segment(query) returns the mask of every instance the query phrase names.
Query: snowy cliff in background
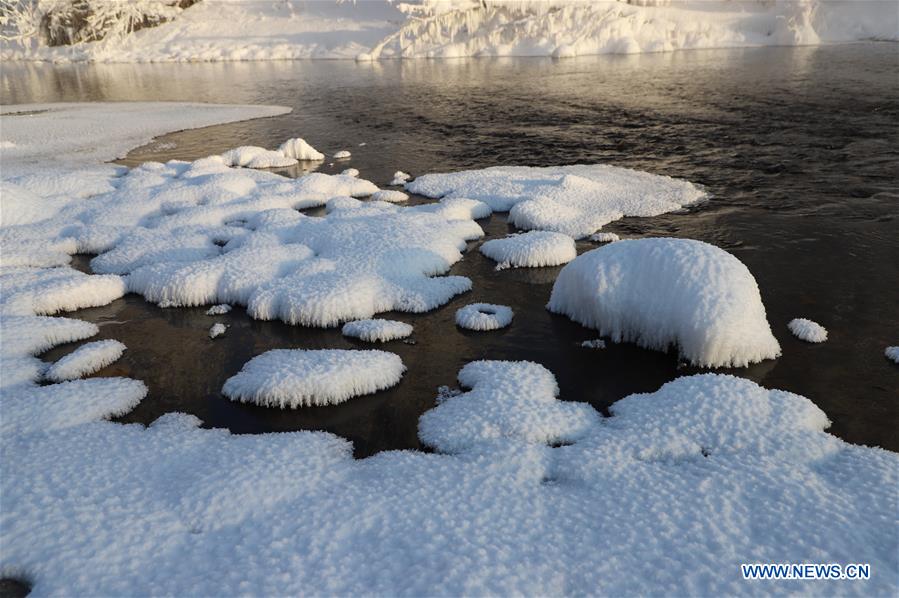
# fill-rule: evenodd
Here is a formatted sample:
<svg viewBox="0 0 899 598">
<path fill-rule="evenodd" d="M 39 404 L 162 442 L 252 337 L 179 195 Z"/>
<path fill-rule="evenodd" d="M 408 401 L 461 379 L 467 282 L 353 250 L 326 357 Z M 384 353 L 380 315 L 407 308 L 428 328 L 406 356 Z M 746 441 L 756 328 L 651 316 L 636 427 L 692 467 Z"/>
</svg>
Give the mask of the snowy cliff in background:
<svg viewBox="0 0 899 598">
<path fill-rule="evenodd" d="M 899 13 L 894 2 L 874 0 L 545 0 L 418 0 L 406 2 L 395 0 L 318 1 L 296 0 L 202 0 L 167 23 L 103 41 L 48 48 L 24 40 L 3 41 L 3 59 L 118 62 L 229 61 L 322 58 L 354 58 L 359 59 L 486 56 L 571 56 L 610 53 L 666 52 L 682 49 L 783 45 L 809 45 L 866 40 L 899 40 Z"/>
</svg>

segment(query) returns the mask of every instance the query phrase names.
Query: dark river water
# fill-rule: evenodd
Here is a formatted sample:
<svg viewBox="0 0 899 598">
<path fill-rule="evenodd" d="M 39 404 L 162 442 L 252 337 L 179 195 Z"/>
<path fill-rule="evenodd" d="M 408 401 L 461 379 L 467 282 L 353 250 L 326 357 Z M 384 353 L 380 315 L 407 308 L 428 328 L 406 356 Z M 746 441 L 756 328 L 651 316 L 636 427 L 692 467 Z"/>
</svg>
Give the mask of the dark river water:
<svg viewBox="0 0 899 598">
<path fill-rule="evenodd" d="M 3 66 L 0 87 L 3 103 L 63 101 L 174 100 L 292 105 L 289 115 L 172 134 L 134 151 L 122 162 L 197 158 L 245 144 L 275 147 L 288 137 L 302 136 L 327 154 L 350 148 L 352 160 L 319 168 L 328 174 L 352 166 L 382 187 L 399 168 L 414 175 L 496 165 L 612 164 L 680 177 L 706 186 L 715 197 L 691 212 L 644 219 L 625 219 L 606 228 L 625 237 L 674 236 L 710 241 L 739 257 L 756 277 L 783 357 L 740 370 L 721 370 L 804 395 L 821 407 L 833 422 L 831 432 L 849 441 L 899 451 L 899 368 L 883 356 L 885 346 L 899 344 L 899 44 L 862 44 L 846 46 L 681 52 L 661 55 L 584 57 L 571 60 L 527 59 L 416 60 L 363 64 L 344 61 L 161 65 Z M 117 338 L 129 346 L 124 358 L 96 375 L 127 375 L 147 382 L 150 396 L 120 421 L 147 423 L 169 410 L 193 412 L 209 426 L 245 433 L 307 429 L 328 430 L 352 440 L 358 457 L 393 448 L 422 448 L 417 438 L 417 416 L 433 406 L 438 385 L 453 386 L 460 367 L 473 359 L 525 359 L 542 363 L 557 375 L 563 399 L 588 402 L 601 410 L 630 393 L 652 391 L 675 377 L 701 371 L 678 363 L 678 357 L 622 344 L 595 351 L 578 346 L 597 334 L 543 309 L 559 268 L 493 271 L 494 263 L 477 253 L 478 240 L 451 273 L 472 277 L 475 290 L 426 315 L 383 314 L 415 325 L 414 345 L 398 341 L 375 346 L 343 338 L 337 329 L 309 329 L 249 319 L 241 307 L 218 319 L 204 315 L 205 309 L 161 309 L 132 294 L 105 307 L 74 312 L 73 316 L 101 324 L 100 338 Z M 220 395 L 222 383 L 252 357 L 271 348 L 382 348 L 399 354 L 409 370 L 398 387 L 337 405 L 286 411 L 232 403 Z M 510 305 L 517 314 L 511 328 L 489 333 L 467 333 L 454 327 L 455 309 L 478 300 Z M 785 326 L 794 317 L 812 318 L 830 330 L 828 342 L 816 346 L 794 339 Z M 490 239 L 511 231 L 501 213 L 481 222 Z M 214 320 L 231 324 L 226 335 L 211 342 L 206 334 Z M 45 354 L 52 361 L 75 348 L 70 344 Z M 88 268 L 86 256 L 76 258 L 77 267 Z M 579 253 L 596 247 L 583 241 Z"/>
</svg>

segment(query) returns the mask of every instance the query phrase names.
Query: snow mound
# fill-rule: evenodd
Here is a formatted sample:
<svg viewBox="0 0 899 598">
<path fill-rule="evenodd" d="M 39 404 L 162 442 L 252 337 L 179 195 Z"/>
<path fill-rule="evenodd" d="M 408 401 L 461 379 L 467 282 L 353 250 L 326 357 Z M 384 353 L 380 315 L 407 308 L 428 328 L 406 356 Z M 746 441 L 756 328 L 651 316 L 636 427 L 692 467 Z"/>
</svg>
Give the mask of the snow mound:
<svg viewBox="0 0 899 598">
<path fill-rule="evenodd" d="M 227 330 L 227 326 L 221 323 L 213 324 L 208 333 L 209 339 L 214 339 L 224 334 Z"/>
<path fill-rule="evenodd" d="M 886 357 L 895 363 L 899 364 L 899 346 L 890 346 L 885 349 L 884 354 Z"/>
<path fill-rule="evenodd" d="M 84 344 L 73 352 L 63 357 L 51 365 L 44 376 L 47 381 L 58 382 L 77 379 L 93 373 L 117 361 L 122 355 L 126 348 L 124 344 L 115 340 L 104 340 Z"/>
<path fill-rule="evenodd" d="M 346 175 L 350 176 L 357 177 L 360 175 L 360 171 L 358 169 L 354 168 L 347 168 L 341 172 L 342 175 Z"/>
<path fill-rule="evenodd" d="M 477 331 L 488 331 L 500 329 L 510 325 L 515 313 L 507 306 L 484 303 L 474 303 L 456 310 L 455 319 L 457 326 L 465 329 Z"/>
<path fill-rule="evenodd" d="M 392 353 L 374 350 L 272 350 L 255 357 L 245 364 L 240 372 L 226 381 L 221 393 L 235 401 L 248 402 L 263 406 L 295 409 L 304 406 L 339 404 L 357 396 L 374 393 L 398 384 L 406 368 L 399 357 Z"/>
<path fill-rule="evenodd" d="M 512 235 L 502 239 L 495 239 L 487 241 L 481 245 L 480 250 L 482 254 L 498 262 L 500 266 L 525 267 L 534 267 L 555 266 L 567 263 L 574 259 L 577 255 L 574 240 L 565 234 L 543 231 L 532 231 L 527 233 Z"/>
<path fill-rule="evenodd" d="M 559 167 L 498 167 L 445 174 L 429 174 L 421 176 L 405 186 L 408 191 L 430 197 L 466 197 L 484 202 L 494 211 L 509 211 L 509 222 L 520 228 L 560 232 L 575 238 L 585 237 L 611 222 L 627 216 L 655 216 L 680 209 L 703 200 L 708 196 L 703 190 L 688 182 L 662 176 L 606 165 L 576 165 Z"/>
<path fill-rule="evenodd" d="M 68 267 L 40 269 L 34 268 L 11 268 L 0 268 L 0 313 L 8 315 L 50 315 L 60 312 L 105 305 L 123 296 L 126 289 L 125 282 L 121 277 L 113 275 L 88 275 Z"/>
<path fill-rule="evenodd" d="M 391 320 L 379 319 L 369 319 L 367 320 L 359 320 L 346 323 L 342 329 L 342 335 L 350 337 L 354 337 L 367 342 L 382 342 L 409 337 L 413 331 L 413 326 L 403 322 Z"/>
<path fill-rule="evenodd" d="M 351 152 L 347 150 L 341 150 L 337 152 L 332 156 L 336 159 L 347 159 L 351 157 Z"/>
<path fill-rule="evenodd" d="M 220 305 L 215 305 L 209 308 L 205 313 L 210 316 L 221 315 L 228 313 L 232 310 L 232 306 L 227 304 L 218 304 Z"/>
<path fill-rule="evenodd" d="M 802 318 L 797 318 L 792 320 L 788 323 L 788 327 L 793 334 L 800 339 L 812 343 L 821 343 L 826 341 L 828 336 L 827 331 L 823 326 L 813 321 Z"/>
<path fill-rule="evenodd" d="M 620 236 L 618 234 L 609 232 L 598 232 L 590 235 L 589 240 L 600 243 L 608 243 L 618 241 L 620 240 Z"/>
<path fill-rule="evenodd" d="M 583 254 L 563 268 L 553 288 L 548 308 L 619 342 L 634 342 L 649 349 L 664 350 L 676 344 L 682 358 L 702 367 L 741 367 L 780 355 L 780 348 L 770 329 L 756 281 L 748 270 L 737 258 L 712 245 L 688 239 L 655 238 L 619 241 Z"/>
<path fill-rule="evenodd" d="M 607 346 L 603 339 L 592 339 L 581 342 L 580 346 L 584 348 L 597 349 L 603 349 Z"/>
<path fill-rule="evenodd" d="M 303 160 L 324 160 L 325 156 L 301 138 L 292 138 L 287 140 L 279 146 L 278 151 L 284 156 L 288 158 L 292 158 L 298 161 Z"/>
<path fill-rule="evenodd" d="M 390 203 L 399 203 L 407 201 L 410 197 L 408 195 L 400 191 L 394 190 L 380 190 L 371 195 L 370 199 L 373 201 L 382 201 Z"/>
<path fill-rule="evenodd" d="M 396 171 L 393 176 L 393 178 L 389 184 L 389 185 L 394 186 L 404 185 L 408 181 L 411 179 L 411 175 L 402 171 Z"/>
<path fill-rule="evenodd" d="M 285 167 L 297 164 L 298 160 L 295 158 L 287 156 L 280 151 L 268 150 L 264 148 L 252 146 L 242 146 L 227 151 L 221 155 L 226 166 L 235 167 L 244 167 L 258 169 Z"/>
</svg>

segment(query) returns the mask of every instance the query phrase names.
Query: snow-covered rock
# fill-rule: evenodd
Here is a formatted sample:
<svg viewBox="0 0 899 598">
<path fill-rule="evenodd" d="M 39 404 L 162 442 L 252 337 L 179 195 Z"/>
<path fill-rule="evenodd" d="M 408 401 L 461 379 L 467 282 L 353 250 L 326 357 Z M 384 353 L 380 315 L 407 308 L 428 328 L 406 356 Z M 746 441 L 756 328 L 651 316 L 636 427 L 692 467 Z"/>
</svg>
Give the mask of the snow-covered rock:
<svg viewBox="0 0 899 598">
<path fill-rule="evenodd" d="M 567 263 L 574 259 L 577 255 L 574 240 L 570 237 L 564 234 L 545 231 L 533 231 L 525 233 L 512 235 L 505 238 L 488 240 L 480 246 L 481 253 L 497 262 L 499 267 L 532 267 L 555 266 Z"/>
<path fill-rule="evenodd" d="M 368 319 L 366 320 L 358 320 L 346 323 L 342 328 L 342 335 L 350 337 L 354 337 L 367 342 L 382 342 L 409 337 L 413 331 L 413 326 L 403 322 L 393 320 L 379 319 Z"/>
<path fill-rule="evenodd" d="M 899 364 L 899 346 L 890 346 L 885 349 L 884 354 L 886 357 L 895 363 Z"/>
<path fill-rule="evenodd" d="M 607 243 L 614 242 L 620 240 L 620 236 L 618 234 L 609 232 L 598 232 L 590 235 L 589 240 L 600 243 Z"/>
<path fill-rule="evenodd" d="M 400 191 L 394 190 L 381 190 L 372 194 L 370 198 L 373 201 L 382 201 L 390 203 L 400 203 L 405 202 L 409 199 L 408 195 Z"/>
<path fill-rule="evenodd" d="M 218 304 L 220 305 L 215 305 L 209 308 L 205 313 L 211 316 L 222 315 L 228 313 L 232 310 L 232 306 L 227 304 Z"/>
<path fill-rule="evenodd" d="M 688 182 L 662 176 L 607 165 L 577 165 L 558 167 L 498 167 L 445 174 L 429 174 L 421 176 L 405 186 L 408 191 L 430 197 L 463 197 L 482 201 L 495 211 L 509 211 L 509 221 L 520 228 L 555 231 L 577 238 L 588 236 L 607 224 L 627 216 L 655 216 L 703 201 L 708 196 L 703 190 Z"/>
<path fill-rule="evenodd" d="M 282 143 L 277 150 L 288 158 L 292 158 L 296 160 L 324 160 L 325 156 L 313 147 L 302 138 L 291 138 Z"/>
<path fill-rule="evenodd" d="M 510 325 L 515 313 L 507 306 L 484 303 L 475 303 L 463 307 L 457 310 L 455 316 L 455 321 L 458 326 L 465 329 L 477 331 L 487 331 L 500 329 Z"/>
<path fill-rule="evenodd" d="M 218 337 L 223 335 L 227 330 L 227 326 L 222 323 L 214 323 L 209 330 L 208 335 L 210 339 L 214 339 Z"/>
<path fill-rule="evenodd" d="M 399 383 L 405 368 L 399 356 L 388 352 L 373 350 L 272 350 L 255 357 L 245 364 L 240 372 L 226 381 L 221 393 L 235 401 L 250 402 L 264 406 L 296 409 L 303 406 L 339 404 L 351 398 L 389 388 Z"/>
<path fill-rule="evenodd" d="M 59 382 L 81 378 L 97 371 L 117 361 L 126 349 L 124 344 L 115 340 L 104 340 L 84 344 L 71 353 L 61 358 L 50 366 L 43 377 L 52 382 Z"/>
<path fill-rule="evenodd" d="M 789 330 L 798 338 L 807 342 L 814 343 L 821 343 L 826 341 L 828 336 L 827 331 L 823 326 L 813 321 L 803 318 L 797 318 L 792 320 L 788 324 Z"/>
<path fill-rule="evenodd" d="M 749 270 L 734 256 L 714 246 L 699 241 L 684 239 L 654 238 L 615 242 L 581 255 L 564 267 L 554 285 L 548 307 L 550 311 L 566 315 L 580 324 L 594 329 L 616 342 L 634 342 L 646 348 L 662 350 L 676 344 L 681 357 L 696 365 L 707 367 L 729 366 L 738 367 L 780 356 L 780 348 L 769 327 L 757 284 Z"/>
</svg>

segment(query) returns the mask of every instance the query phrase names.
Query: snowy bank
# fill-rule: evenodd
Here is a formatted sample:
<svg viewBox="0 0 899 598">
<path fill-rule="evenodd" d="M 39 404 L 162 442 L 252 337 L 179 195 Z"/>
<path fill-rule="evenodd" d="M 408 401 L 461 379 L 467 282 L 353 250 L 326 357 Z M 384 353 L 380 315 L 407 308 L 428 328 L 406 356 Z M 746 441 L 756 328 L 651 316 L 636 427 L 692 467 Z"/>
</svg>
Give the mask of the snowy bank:
<svg viewBox="0 0 899 598">
<path fill-rule="evenodd" d="M 240 372 L 226 381 L 221 393 L 235 401 L 250 402 L 267 407 L 294 408 L 305 406 L 339 404 L 353 397 L 368 394 L 394 386 L 400 381 L 405 368 L 399 356 L 389 352 L 370 350 L 272 350 L 255 357 L 245 364 Z"/>
<path fill-rule="evenodd" d="M 698 241 L 683 239 L 655 238 L 618 241 L 583 254 L 563 268 L 553 288 L 548 307 L 550 311 L 562 314 L 619 342 L 633 342 L 650 349 L 665 350 L 672 345 L 677 345 L 681 357 L 696 365 L 707 367 L 729 366 L 738 367 L 780 356 L 780 348 L 770 329 L 757 284 L 749 270 L 734 256 L 714 246 Z"/>
</svg>

